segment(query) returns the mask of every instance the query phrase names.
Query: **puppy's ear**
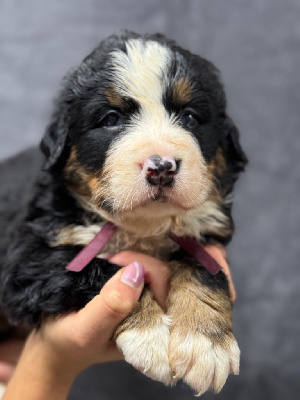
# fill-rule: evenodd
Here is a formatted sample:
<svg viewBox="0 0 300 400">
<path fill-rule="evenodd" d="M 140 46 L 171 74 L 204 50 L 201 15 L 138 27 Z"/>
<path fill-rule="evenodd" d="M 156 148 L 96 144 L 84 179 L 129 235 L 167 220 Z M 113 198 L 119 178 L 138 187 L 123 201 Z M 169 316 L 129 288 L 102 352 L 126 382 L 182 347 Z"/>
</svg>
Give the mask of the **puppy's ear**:
<svg viewBox="0 0 300 400">
<path fill-rule="evenodd" d="M 47 128 L 44 136 L 41 142 L 40 147 L 46 158 L 45 164 L 43 166 L 43 170 L 48 170 L 55 166 L 60 158 L 65 148 L 68 131 L 67 116 L 67 111 L 65 106 L 61 106 L 56 109 L 52 116 L 50 123 Z"/>
<path fill-rule="evenodd" d="M 239 172 L 244 171 L 245 167 L 248 162 L 248 160 L 240 144 L 239 137 L 239 132 L 237 128 L 230 117 L 226 115 L 225 120 L 225 147 L 228 158 L 229 163 L 232 165 L 233 171 L 236 176 Z"/>
</svg>

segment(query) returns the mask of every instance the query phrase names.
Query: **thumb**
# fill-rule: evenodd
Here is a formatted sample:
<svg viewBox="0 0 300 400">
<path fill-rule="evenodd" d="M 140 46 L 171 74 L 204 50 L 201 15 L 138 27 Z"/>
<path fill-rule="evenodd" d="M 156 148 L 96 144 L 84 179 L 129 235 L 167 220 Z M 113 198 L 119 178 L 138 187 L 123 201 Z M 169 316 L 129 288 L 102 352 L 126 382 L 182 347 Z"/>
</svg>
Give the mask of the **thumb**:
<svg viewBox="0 0 300 400">
<path fill-rule="evenodd" d="M 81 319 L 80 323 L 91 340 L 96 339 L 99 343 L 99 338 L 104 343 L 110 340 L 118 326 L 126 317 L 132 311 L 140 296 L 144 286 L 144 269 L 143 265 L 137 262 L 133 262 L 126 267 L 117 272 L 103 287 L 99 295 L 95 296 L 83 309 L 79 311 Z"/>
</svg>

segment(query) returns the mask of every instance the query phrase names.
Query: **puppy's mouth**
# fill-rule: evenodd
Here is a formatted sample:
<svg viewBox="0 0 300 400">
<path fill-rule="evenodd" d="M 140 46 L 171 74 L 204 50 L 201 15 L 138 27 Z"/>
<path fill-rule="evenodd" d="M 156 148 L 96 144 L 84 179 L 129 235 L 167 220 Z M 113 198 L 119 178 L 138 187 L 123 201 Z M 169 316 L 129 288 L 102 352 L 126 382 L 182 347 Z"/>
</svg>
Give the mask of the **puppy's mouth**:
<svg viewBox="0 0 300 400">
<path fill-rule="evenodd" d="M 182 214 L 182 212 L 190 211 L 189 210 L 194 207 L 191 207 L 179 197 L 174 195 L 171 188 L 158 187 L 153 190 L 152 188 L 151 193 L 146 193 L 137 201 L 132 204 L 130 208 L 123 209 L 122 212 L 128 213 L 139 211 L 143 212 L 148 215 L 148 213 L 156 215 L 156 210 L 161 216 L 161 213 L 166 214 L 172 213 L 172 215 L 177 214 Z"/>
<path fill-rule="evenodd" d="M 158 188 L 157 192 L 153 194 L 150 198 L 151 202 L 153 202 L 166 203 L 168 200 L 168 198 L 164 192 L 162 188 Z"/>
</svg>

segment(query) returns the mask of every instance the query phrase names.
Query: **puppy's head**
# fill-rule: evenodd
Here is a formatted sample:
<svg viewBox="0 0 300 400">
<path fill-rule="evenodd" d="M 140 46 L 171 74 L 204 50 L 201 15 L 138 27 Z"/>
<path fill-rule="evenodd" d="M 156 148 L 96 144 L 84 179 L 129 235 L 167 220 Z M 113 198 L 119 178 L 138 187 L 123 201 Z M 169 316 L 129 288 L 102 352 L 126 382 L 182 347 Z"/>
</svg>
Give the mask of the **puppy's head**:
<svg viewBox="0 0 300 400">
<path fill-rule="evenodd" d="M 41 145 L 46 157 L 45 169 L 62 170 L 65 180 L 74 193 L 107 218 L 116 222 L 143 219 L 159 221 L 185 215 L 189 212 L 200 209 L 207 201 L 220 201 L 232 191 L 232 186 L 238 172 L 243 169 L 246 159 L 239 143 L 238 131 L 226 113 L 226 99 L 217 69 L 209 62 L 180 48 L 173 42 L 160 35 L 142 37 L 132 33 L 125 33 L 105 40 L 75 69 L 67 75 L 63 89 L 57 103 L 53 118 Z"/>
</svg>

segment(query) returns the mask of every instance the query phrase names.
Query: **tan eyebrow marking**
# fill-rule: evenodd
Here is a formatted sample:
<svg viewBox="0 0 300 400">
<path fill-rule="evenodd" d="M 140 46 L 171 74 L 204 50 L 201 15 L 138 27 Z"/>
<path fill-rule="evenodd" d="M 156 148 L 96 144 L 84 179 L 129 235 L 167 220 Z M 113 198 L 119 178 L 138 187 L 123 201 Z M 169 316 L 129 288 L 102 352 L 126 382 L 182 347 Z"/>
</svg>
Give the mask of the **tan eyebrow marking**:
<svg viewBox="0 0 300 400">
<path fill-rule="evenodd" d="M 113 87 L 109 90 L 105 91 L 105 93 L 104 93 L 111 106 L 114 107 L 122 108 L 126 106 L 126 102 L 124 98 L 115 91 Z"/>
<path fill-rule="evenodd" d="M 190 82 L 188 78 L 180 78 L 179 80 L 174 83 L 173 90 L 174 102 L 177 104 L 182 105 L 187 103 L 191 100 L 193 91 Z"/>
</svg>

